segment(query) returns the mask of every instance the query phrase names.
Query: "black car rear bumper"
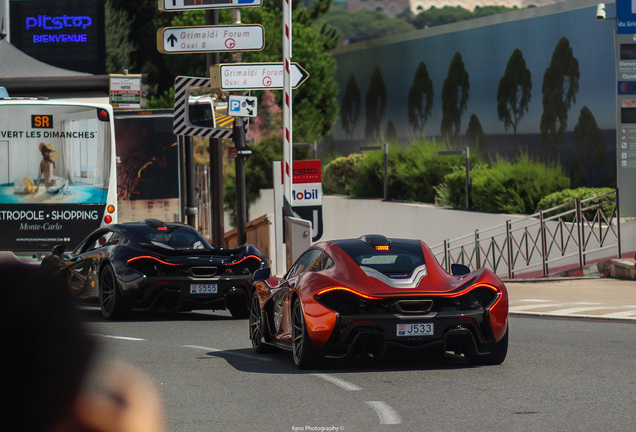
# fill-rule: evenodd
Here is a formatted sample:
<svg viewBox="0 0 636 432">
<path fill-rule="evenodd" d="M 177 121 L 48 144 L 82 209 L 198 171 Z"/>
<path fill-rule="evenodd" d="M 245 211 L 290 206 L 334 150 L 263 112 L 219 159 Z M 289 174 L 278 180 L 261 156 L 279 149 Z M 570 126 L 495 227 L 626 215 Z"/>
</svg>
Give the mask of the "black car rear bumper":
<svg viewBox="0 0 636 432">
<path fill-rule="evenodd" d="M 137 288 L 124 291 L 124 297 L 131 306 L 137 309 L 148 310 L 160 310 L 179 311 L 203 309 L 214 310 L 227 309 L 229 305 L 239 301 L 246 306 L 248 302 L 248 289 L 250 281 L 240 277 L 226 277 L 207 279 L 163 278 L 149 278 Z M 216 285 L 216 293 L 195 294 L 191 292 L 191 287 L 196 284 Z"/>
<path fill-rule="evenodd" d="M 446 351 L 477 354 L 489 352 L 489 344 L 493 342 L 492 333 L 489 329 L 486 312 L 482 310 L 473 311 L 428 313 L 421 315 L 376 314 L 372 315 L 344 315 L 339 317 L 337 326 L 325 348 L 326 357 L 338 358 L 361 355 L 369 355 L 373 357 L 381 357 L 388 348 L 395 346 L 416 350 L 423 350 L 436 345 L 441 347 Z M 398 328 L 399 324 L 433 324 L 433 333 L 429 335 L 398 336 Z"/>
</svg>

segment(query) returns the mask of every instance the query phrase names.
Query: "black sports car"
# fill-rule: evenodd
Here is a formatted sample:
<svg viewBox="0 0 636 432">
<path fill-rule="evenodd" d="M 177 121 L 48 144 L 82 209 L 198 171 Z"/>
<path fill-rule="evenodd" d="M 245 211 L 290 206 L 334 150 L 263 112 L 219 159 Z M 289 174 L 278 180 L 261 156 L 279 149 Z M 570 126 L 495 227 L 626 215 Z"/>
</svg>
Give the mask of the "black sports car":
<svg viewBox="0 0 636 432">
<path fill-rule="evenodd" d="M 187 311 L 196 309 L 229 310 L 234 318 L 244 318 L 248 316 L 249 289 L 255 270 L 268 267 L 264 257 L 253 245 L 247 244 L 231 249 L 223 249 L 212 246 L 191 226 L 178 223 L 167 223 L 153 219 L 132 223 L 116 224 L 96 230 L 87 237 L 71 252 L 65 254 L 63 245 L 56 246 L 42 261 L 41 268 L 50 275 L 63 277 L 75 297 L 81 300 L 98 299 L 104 318 L 117 319 L 131 309 L 152 310 Z"/>
</svg>

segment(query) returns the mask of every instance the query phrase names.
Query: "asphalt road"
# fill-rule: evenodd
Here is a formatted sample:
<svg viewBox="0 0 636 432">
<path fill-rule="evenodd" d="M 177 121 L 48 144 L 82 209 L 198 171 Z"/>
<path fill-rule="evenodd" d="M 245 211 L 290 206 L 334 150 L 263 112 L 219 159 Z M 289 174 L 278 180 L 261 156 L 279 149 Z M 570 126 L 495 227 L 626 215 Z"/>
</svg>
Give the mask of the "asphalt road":
<svg viewBox="0 0 636 432">
<path fill-rule="evenodd" d="M 506 361 L 501 366 L 469 367 L 459 357 L 440 362 L 421 356 L 391 356 L 378 364 L 354 363 L 337 363 L 330 369 L 315 371 L 297 371 L 289 353 L 258 355 L 252 351 L 248 337 L 247 320 L 232 320 L 226 312 L 171 315 L 141 315 L 128 322 L 104 322 L 95 308 L 83 311 L 91 331 L 102 344 L 102 361 L 120 359 L 133 364 L 150 374 L 159 383 L 164 399 L 170 430 L 177 432 L 228 431 L 462 431 L 595 431 L 632 430 L 636 420 L 636 380 L 634 354 L 636 347 L 635 322 L 616 320 L 553 319 L 515 316 L 511 318 L 510 350 Z"/>
</svg>

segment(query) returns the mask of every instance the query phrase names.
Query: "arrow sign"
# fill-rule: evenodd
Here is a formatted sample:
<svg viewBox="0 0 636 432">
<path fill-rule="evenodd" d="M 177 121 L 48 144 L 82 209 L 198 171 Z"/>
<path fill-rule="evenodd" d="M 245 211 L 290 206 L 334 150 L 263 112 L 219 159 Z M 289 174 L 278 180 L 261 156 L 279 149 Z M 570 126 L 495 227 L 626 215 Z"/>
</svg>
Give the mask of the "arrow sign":
<svg viewBox="0 0 636 432">
<path fill-rule="evenodd" d="M 262 0 L 160 0 L 159 9 L 163 11 L 173 11 L 196 10 L 230 8 L 256 7 L 262 5 Z"/>
<path fill-rule="evenodd" d="M 166 54 L 218 52 L 222 51 L 227 52 L 257 51 L 264 48 L 264 30 L 262 25 L 250 25 L 207 26 L 189 27 L 162 27 L 157 32 L 157 47 L 160 52 Z"/>
<path fill-rule="evenodd" d="M 178 40 L 174 34 L 170 34 L 168 38 L 167 39 L 168 43 L 169 43 L 171 48 L 174 48 L 176 43 Z"/>
<path fill-rule="evenodd" d="M 283 62 L 275 62 L 273 63 L 238 63 L 214 65 L 210 69 L 211 86 L 216 89 L 225 90 L 257 90 L 262 89 L 279 90 L 283 88 Z M 302 84 L 308 78 L 309 74 L 301 67 L 293 61 L 290 65 L 291 84 L 292 88 L 296 88 Z"/>
</svg>

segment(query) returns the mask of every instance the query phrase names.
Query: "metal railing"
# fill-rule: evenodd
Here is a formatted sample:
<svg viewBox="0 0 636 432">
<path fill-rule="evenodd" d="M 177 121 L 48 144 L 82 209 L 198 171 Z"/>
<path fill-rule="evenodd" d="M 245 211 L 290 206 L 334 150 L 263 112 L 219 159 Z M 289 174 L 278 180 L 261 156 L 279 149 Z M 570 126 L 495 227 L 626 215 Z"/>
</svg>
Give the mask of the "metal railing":
<svg viewBox="0 0 636 432">
<path fill-rule="evenodd" d="M 616 248 L 618 257 L 621 257 L 619 206 L 617 190 L 595 197 L 574 201 L 539 212 L 517 220 L 509 220 L 505 223 L 488 229 L 476 230 L 471 234 L 451 240 L 447 240 L 431 248 L 441 265 L 449 271 L 452 263 L 463 263 L 472 269 L 487 267 L 500 276 L 504 275 L 511 279 L 523 273 L 541 270 L 541 275 L 546 276 L 555 271 L 555 264 L 559 263 L 561 267 L 583 268 L 589 260 L 607 257 L 607 250 Z"/>
</svg>

